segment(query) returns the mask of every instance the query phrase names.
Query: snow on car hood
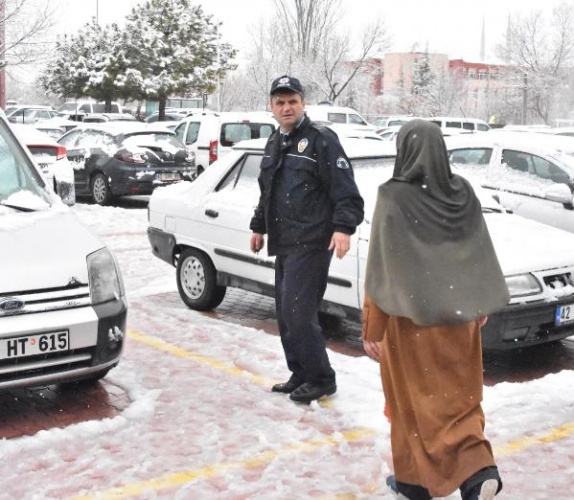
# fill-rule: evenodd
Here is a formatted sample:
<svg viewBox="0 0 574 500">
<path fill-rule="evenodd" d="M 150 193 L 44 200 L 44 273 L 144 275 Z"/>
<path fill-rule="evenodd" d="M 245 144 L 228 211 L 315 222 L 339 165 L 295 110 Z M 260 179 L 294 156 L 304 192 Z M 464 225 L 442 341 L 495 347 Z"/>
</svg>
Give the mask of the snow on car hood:
<svg viewBox="0 0 574 500">
<path fill-rule="evenodd" d="M 73 277 L 83 283 L 88 283 L 88 275 L 86 259 L 87 255 L 103 247 L 99 239 L 94 235 L 68 210 L 56 209 L 25 213 L 12 211 L 8 213 L 5 207 L 0 214 L 0 262 L 2 262 L 2 277 L 0 281 L 0 293 L 7 293 L 66 286 Z"/>
<path fill-rule="evenodd" d="M 484 216 L 500 262 L 503 272 L 507 276 L 527 272 L 540 271 L 574 265 L 574 234 L 513 214 L 497 213 L 488 213 Z"/>
</svg>

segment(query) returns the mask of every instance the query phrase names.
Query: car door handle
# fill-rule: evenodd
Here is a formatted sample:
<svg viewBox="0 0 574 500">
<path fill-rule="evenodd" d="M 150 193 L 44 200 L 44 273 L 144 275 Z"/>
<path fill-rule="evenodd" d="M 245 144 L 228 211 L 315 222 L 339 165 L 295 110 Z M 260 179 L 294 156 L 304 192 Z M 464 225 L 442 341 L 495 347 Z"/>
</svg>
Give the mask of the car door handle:
<svg viewBox="0 0 574 500">
<path fill-rule="evenodd" d="M 205 215 L 212 218 L 217 218 L 219 215 L 218 211 L 212 209 L 209 209 L 205 210 Z"/>
</svg>

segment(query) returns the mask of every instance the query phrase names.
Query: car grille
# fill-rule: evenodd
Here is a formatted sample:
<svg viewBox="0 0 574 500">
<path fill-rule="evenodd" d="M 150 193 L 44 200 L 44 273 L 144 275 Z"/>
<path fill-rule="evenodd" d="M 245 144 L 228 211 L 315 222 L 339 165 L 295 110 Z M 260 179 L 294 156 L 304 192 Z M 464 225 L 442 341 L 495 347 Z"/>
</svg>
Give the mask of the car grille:
<svg viewBox="0 0 574 500">
<path fill-rule="evenodd" d="M 570 294 L 574 293 L 574 280 L 572 272 L 566 272 L 564 273 L 555 274 L 544 276 L 543 278 L 545 285 L 549 288 L 554 292 L 562 292 L 562 294 Z"/>
<path fill-rule="evenodd" d="M 16 292 L 0 294 L 0 317 L 22 314 L 31 314 L 41 312 L 82 307 L 92 304 L 88 285 L 79 284 L 66 287 L 20 292 Z M 11 302 L 11 306 L 6 305 Z"/>
</svg>

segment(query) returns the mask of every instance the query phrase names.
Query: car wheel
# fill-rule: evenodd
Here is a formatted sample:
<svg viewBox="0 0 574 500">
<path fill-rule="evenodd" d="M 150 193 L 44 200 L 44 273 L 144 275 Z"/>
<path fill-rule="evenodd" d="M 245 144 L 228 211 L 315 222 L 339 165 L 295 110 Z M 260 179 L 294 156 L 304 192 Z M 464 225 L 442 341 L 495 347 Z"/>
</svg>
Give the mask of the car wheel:
<svg viewBox="0 0 574 500">
<path fill-rule="evenodd" d="M 177 266 L 177 284 L 180 295 L 185 304 L 192 309 L 200 311 L 207 311 L 215 308 L 223 301 L 226 291 L 226 287 L 217 285 L 216 280 L 216 271 L 209 257 L 200 251 L 193 249 L 186 249 L 179 255 Z"/>
<path fill-rule="evenodd" d="M 563 205 L 565 209 L 570 210 L 574 210 L 574 204 L 572 203 L 564 203 Z"/>
<path fill-rule="evenodd" d="M 94 202 L 100 205 L 104 205 L 108 204 L 112 200 L 112 196 L 109 185 L 105 177 L 102 173 L 96 173 L 92 180 L 91 187 L 92 198 Z"/>
</svg>

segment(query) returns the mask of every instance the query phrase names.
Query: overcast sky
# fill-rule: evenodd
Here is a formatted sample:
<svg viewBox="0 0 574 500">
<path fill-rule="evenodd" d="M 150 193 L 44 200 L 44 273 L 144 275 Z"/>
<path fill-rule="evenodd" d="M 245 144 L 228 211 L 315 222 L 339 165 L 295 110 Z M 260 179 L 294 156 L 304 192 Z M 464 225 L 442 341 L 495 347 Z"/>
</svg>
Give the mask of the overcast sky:
<svg viewBox="0 0 574 500">
<path fill-rule="evenodd" d="M 414 50 L 424 51 L 428 45 L 428 51 L 446 53 L 451 59 L 462 58 L 470 62 L 480 62 L 482 25 L 485 24 L 485 48 L 486 62 L 494 60 L 494 46 L 503 39 L 509 16 L 528 13 L 537 10 L 549 11 L 564 0 L 483 0 L 479 1 L 461 0 L 341 0 L 344 11 L 344 23 L 351 32 L 355 28 L 358 40 L 361 26 L 378 17 L 383 19 L 392 38 L 392 51 L 403 52 Z M 195 0 L 203 6 L 204 11 L 223 23 L 222 30 L 224 39 L 242 52 L 250 45 L 250 28 L 274 14 L 274 0 Z M 121 24 L 132 7 L 145 0 L 51 0 L 59 11 L 60 30 L 72 32 L 96 15 L 103 24 L 114 22 Z"/>
</svg>

